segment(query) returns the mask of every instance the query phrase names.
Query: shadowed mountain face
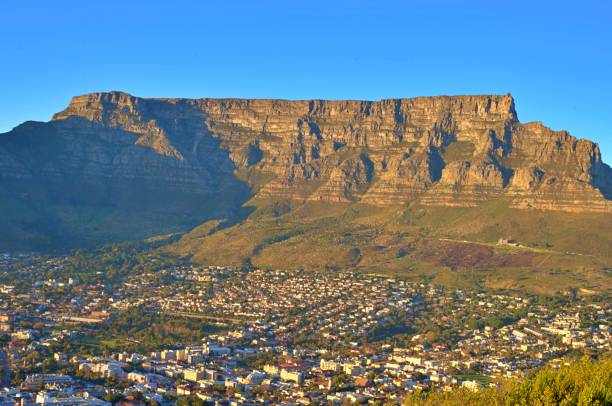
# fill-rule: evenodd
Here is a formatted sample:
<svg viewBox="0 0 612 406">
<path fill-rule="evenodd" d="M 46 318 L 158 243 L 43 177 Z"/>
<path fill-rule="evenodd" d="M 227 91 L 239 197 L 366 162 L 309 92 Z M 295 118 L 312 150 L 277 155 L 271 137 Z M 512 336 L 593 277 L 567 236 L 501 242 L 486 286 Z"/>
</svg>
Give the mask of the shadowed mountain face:
<svg viewBox="0 0 612 406">
<path fill-rule="evenodd" d="M 27 122 L 0 137 L 0 203 L 3 214 L 0 218 L 0 249 L 16 247 L 60 247 L 142 237 L 173 231 L 185 231 L 210 219 L 229 219 L 236 223 L 247 214 L 240 210 L 249 197 L 254 201 L 367 205 L 381 208 L 413 204 L 435 208 L 471 208 L 493 201 L 505 201 L 508 208 L 529 211 L 612 214 L 612 170 L 602 162 L 597 144 L 548 129 L 539 123 L 519 123 L 511 96 L 464 96 L 365 101 L 307 101 L 211 99 L 142 99 L 118 92 L 79 95 L 49 123 Z"/>
<path fill-rule="evenodd" d="M 0 248 L 47 248 L 88 245 L 103 242 L 145 237 L 166 232 L 183 231 L 212 218 L 231 218 L 239 213 L 240 206 L 249 196 L 248 186 L 233 175 L 235 167 L 226 150 L 219 147 L 220 141 L 209 134 L 203 119 L 203 113 L 183 105 L 150 100 L 137 111 L 105 112 L 95 120 L 77 115 L 58 116 L 48 123 L 26 122 L 7 134 L 0 135 L 0 192 L 5 215 L 0 220 L 4 227 L 1 235 Z M 150 116 L 157 111 L 167 111 L 168 119 Z"/>
</svg>

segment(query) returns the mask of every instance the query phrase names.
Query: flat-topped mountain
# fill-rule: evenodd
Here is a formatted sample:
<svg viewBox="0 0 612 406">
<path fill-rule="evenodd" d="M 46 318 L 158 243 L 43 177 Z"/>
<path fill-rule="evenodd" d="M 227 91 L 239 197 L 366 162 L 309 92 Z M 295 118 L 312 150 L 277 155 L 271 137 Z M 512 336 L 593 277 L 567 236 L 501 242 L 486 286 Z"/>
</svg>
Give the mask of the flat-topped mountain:
<svg viewBox="0 0 612 406">
<path fill-rule="evenodd" d="M 210 99 L 141 99 L 122 93 L 97 93 L 74 98 L 66 110 L 55 115 L 51 124 L 61 132 L 79 133 L 84 127 L 99 126 L 105 130 L 123 131 L 129 134 L 106 136 L 109 142 L 131 143 L 130 151 L 146 148 L 168 163 L 158 173 L 145 152 L 128 158 L 122 149 L 121 161 L 110 161 L 118 177 L 147 179 L 154 173 L 169 187 L 206 193 L 212 190 L 210 173 L 197 171 L 226 153 L 228 160 L 212 167 L 221 172 L 247 170 L 268 180 L 257 182 L 254 196 L 341 202 L 359 201 L 376 205 L 402 204 L 415 199 L 429 205 L 474 206 L 478 201 L 498 195 L 510 197 L 513 206 L 572 211 L 612 211 L 607 195 L 612 194 L 610 168 L 603 164 L 597 145 L 587 140 L 578 140 L 563 131 L 555 132 L 538 123 L 521 124 L 518 120 L 512 96 L 425 97 L 376 101 L 309 101 Z"/>
<path fill-rule="evenodd" d="M 203 192 L 211 191 L 208 183 L 217 173 L 198 173 L 193 169 L 209 163 L 219 151 L 211 151 L 211 146 L 228 154 L 225 170 L 250 171 L 268 180 L 259 183 L 253 195 L 263 197 L 349 202 L 359 201 L 381 206 L 400 204 L 419 198 L 424 204 L 471 206 L 497 195 L 510 197 L 512 206 L 571 211 L 612 211 L 607 195 L 612 194 L 610 168 L 603 164 L 597 145 L 587 140 L 578 140 L 563 131 L 555 132 L 538 123 L 521 124 L 518 120 L 512 96 L 478 96 L 428 97 L 376 101 L 305 101 L 214 99 L 139 99 L 123 93 L 97 93 L 74 98 L 66 110 L 55 115 L 53 123 L 66 132 L 79 127 L 78 118 L 107 129 L 121 130 L 132 134 L 134 148 L 147 147 L 172 163 L 168 165 L 177 176 L 169 178 L 167 173 L 157 175 L 170 186 Z M 151 174 L 149 162 L 132 163 Z"/>
<path fill-rule="evenodd" d="M 67 108 L 47 123 L 27 122 L 0 136 L 0 203 L 3 207 L 1 244 L 7 247 L 31 247 L 74 245 L 141 237 L 172 231 L 185 231 L 205 221 L 224 219 L 224 227 L 257 220 L 266 206 L 277 220 L 300 205 L 325 207 L 330 212 L 339 207 L 379 208 L 379 212 L 395 207 L 430 210 L 462 210 L 495 203 L 515 213 L 529 213 L 550 218 L 565 213 L 609 219 L 612 212 L 612 169 L 602 162 L 598 146 L 591 141 L 577 139 L 564 131 L 554 131 L 539 123 L 520 123 L 511 95 L 448 96 L 366 101 L 207 99 L 144 99 L 120 92 L 106 92 L 74 97 Z M 462 225 L 453 220 L 456 237 L 469 234 L 475 227 Z M 499 211 L 500 223 L 507 222 L 508 211 Z"/>
</svg>

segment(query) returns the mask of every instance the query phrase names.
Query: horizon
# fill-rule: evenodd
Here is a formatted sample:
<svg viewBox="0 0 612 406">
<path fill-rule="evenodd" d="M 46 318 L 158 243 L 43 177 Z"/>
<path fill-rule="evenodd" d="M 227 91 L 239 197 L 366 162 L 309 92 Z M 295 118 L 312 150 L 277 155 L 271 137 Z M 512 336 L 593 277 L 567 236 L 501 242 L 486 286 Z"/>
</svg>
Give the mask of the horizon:
<svg viewBox="0 0 612 406">
<path fill-rule="evenodd" d="M 522 122 L 538 121 L 555 130 L 566 130 L 575 137 L 599 143 L 603 161 L 612 161 L 612 135 L 606 119 L 612 109 L 610 72 L 612 68 L 612 27 L 607 23 L 612 15 L 612 6 L 594 1 L 575 3 L 541 2 L 534 4 L 525 1 L 492 7 L 483 1 L 461 6 L 450 0 L 406 4 L 392 0 L 379 5 L 368 1 L 326 3 L 316 0 L 288 5 L 276 0 L 267 0 L 254 5 L 246 1 L 200 3 L 182 0 L 177 8 L 157 1 L 125 4 L 112 0 L 101 5 L 64 1 L 61 7 L 34 1 L 3 5 L 0 32 L 7 40 L 0 44 L 0 51 L 11 62 L 0 67 L 4 97 L 0 104 L 0 132 L 5 133 L 25 121 L 46 121 L 67 105 L 71 97 L 113 88 L 144 98 L 219 98 L 309 100 L 379 100 L 447 95 L 486 95 L 511 93 L 517 102 L 517 113 Z"/>
</svg>

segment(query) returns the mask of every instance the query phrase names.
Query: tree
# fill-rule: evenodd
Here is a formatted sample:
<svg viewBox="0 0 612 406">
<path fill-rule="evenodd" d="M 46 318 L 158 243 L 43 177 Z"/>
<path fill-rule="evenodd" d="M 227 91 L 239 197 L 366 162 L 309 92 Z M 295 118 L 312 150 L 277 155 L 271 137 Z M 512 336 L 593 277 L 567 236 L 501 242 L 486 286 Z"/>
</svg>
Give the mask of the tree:
<svg viewBox="0 0 612 406">
<path fill-rule="evenodd" d="M 190 396 L 180 397 L 176 402 L 176 406 L 204 406 L 205 402 L 197 396 L 195 395 L 188 395 Z"/>
<path fill-rule="evenodd" d="M 103 396 L 103 400 L 113 403 L 113 404 L 119 401 L 124 399 L 124 397 L 120 392 L 110 391 Z"/>
</svg>

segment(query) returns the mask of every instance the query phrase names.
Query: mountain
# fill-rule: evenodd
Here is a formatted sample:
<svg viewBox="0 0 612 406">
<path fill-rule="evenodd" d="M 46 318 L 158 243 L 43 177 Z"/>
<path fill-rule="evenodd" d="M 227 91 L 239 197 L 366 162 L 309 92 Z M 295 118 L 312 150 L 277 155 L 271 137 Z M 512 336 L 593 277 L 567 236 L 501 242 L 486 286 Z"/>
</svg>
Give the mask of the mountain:
<svg viewBox="0 0 612 406">
<path fill-rule="evenodd" d="M 485 258 L 497 258 L 499 249 L 481 244 L 493 244 L 500 238 L 510 238 L 536 249 L 592 255 L 607 262 L 612 246 L 612 169 L 602 162 L 597 144 L 576 138 L 564 131 L 554 131 L 539 123 L 519 123 L 511 95 L 448 96 L 370 101 L 207 99 L 145 99 L 114 91 L 74 97 L 67 108 L 47 123 L 27 122 L 0 136 L 0 209 L 0 248 L 47 248 L 85 245 L 194 229 L 169 248 L 202 261 L 254 262 L 263 265 L 290 264 L 380 266 L 381 255 L 365 255 L 376 246 L 383 255 L 419 262 L 444 245 L 443 252 L 472 252 L 461 244 L 473 243 Z M 513 266 L 532 266 L 534 259 L 545 252 L 521 252 Z M 498 259 L 490 259 L 470 266 L 499 268 Z M 445 258 L 429 258 L 442 265 Z"/>
</svg>

